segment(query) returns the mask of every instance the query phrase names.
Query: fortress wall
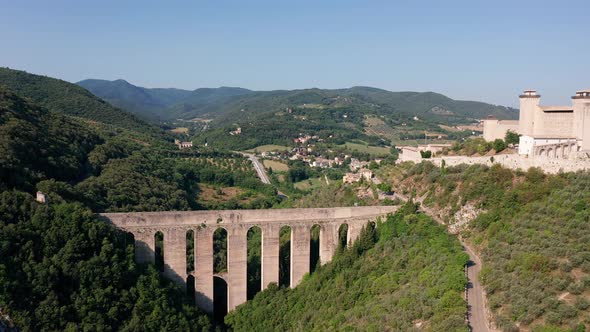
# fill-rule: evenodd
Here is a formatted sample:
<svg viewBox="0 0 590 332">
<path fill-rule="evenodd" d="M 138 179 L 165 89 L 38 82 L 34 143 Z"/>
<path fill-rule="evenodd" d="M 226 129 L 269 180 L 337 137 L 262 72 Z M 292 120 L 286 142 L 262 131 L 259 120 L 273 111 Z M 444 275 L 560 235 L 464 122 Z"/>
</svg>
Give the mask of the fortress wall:
<svg viewBox="0 0 590 332">
<path fill-rule="evenodd" d="M 402 147 L 401 152 L 399 155 L 399 160 L 402 161 L 409 161 L 420 162 L 418 161 L 422 158 L 420 152 L 418 148 L 410 147 Z"/>
<path fill-rule="evenodd" d="M 534 132 L 534 136 L 553 137 L 572 137 L 574 134 L 573 130 L 574 126 L 574 112 L 548 112 L 538 111 L 539 121 L 535 122 Z"/>
<path fill-rule="evenodd" d="M 486 141 L 493 141 L 496 139 L 504 139 L 507 131 L 509 130 L 518 133 L 519 129 L 519 122 L 516 120 L 493 120 L 483 120 L 484 128 L 484 136 L 483 136 Z"/>
<path fill-rule="evenodd" d="M 430 159 L 436 166 L 441 166 L 443 159 L 447 166 L 455 166 L 461 164 L 465 164 L 469 165 L 480 164 L 491 166 L 495 163 L 500 164 L 506 168 L 527 170 L 531 167 L 540 167 L 545 173 L 555 174 L 561 172 L 572 172 L 590 170 L 590 161 L 584 160 L 553 159 L 549 158 L 529 158 L 519 155 L 513 154 L 511 155 L 500 155 L 494 156 L 494 162 L 491 161 L 491 157 L 478 157 L 454 156 L 435 158 Z"/>
</svg>

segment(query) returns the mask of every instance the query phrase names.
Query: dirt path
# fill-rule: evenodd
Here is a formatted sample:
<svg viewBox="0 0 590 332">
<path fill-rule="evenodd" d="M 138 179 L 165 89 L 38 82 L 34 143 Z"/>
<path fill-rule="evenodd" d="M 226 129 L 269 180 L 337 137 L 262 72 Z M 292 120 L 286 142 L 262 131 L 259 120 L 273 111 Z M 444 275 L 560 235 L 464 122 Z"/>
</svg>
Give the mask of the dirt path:
<svg viewBox="0 0 590 332">
<path fill-rule="evenodd" d="M 467 266 L 467 276 L 468 280 L 467 289 L 467 316 L 470 329 L 474 332 L 495 332 L 496 330 L 491 328 L 487 313 L 488 313 L 486 305 L 485 290 L 479 281 L 478 276 L 482 266 L 481 260 L 472 248 L 460 237 L 458 237 L 462 245 L 464 250 L 469 256 L 470 260 Z M 447 226 L 432 209 L 421 204 L 420 209 L 431 217 L 440 224 Z M 408 198 L 396 193 L 395 194 L 403 200 L 407 202 Z"/>
</svg>

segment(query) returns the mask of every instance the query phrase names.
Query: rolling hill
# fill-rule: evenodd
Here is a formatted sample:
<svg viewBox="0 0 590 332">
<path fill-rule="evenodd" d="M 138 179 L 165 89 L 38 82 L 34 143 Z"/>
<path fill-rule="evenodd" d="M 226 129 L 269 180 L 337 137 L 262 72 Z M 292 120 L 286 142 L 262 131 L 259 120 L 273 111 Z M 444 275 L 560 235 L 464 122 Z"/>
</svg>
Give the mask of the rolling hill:
<svg viewBox="0 0 590 332">
<path fill-rule="evenodd" d="M 100 80 L 85 80 L 77 83 L 98 96 L 116 105 L 138 114 L 166 119 L 205 117 L 215 118 L 222 122 L 233 121 L 261 114 L 309 104 L 318 105 L 348 104 L 367 109 L 382 115 L 402 114 L 425 118 L 443 123 L 460 123 L 493 115 L 502 119 L 515 119 L 518 115 L 516 110 L 508 107 L 493 105 L 480 102 L 454 100 L 435 92 L 395 92 L 369 87 L 356 87 L 332 90 L 320 89 L 253 91 L 247 89 L 226 87 L 202 89 L 192 91 L 173 89 L 149 89 L 135 86 L 123 80 L 110 81 Z"/>
<path fill-rule="evenodd" d="M 112 81 L 93 79 L 88 79 L 76 83 L 115 106 L 120 107 L 141 116 L 156 119 L 165 120 L 185 117 L 190 118 L 200 110 L 212 104 L 222 104 L 226 98 L 247 94 L 252 91 L 240 88 L 225 87 L 215 88 L 202 88 L 192 91 L 173 88 L 148 88 L 135 86 L 122 79 Z"/>
<path fill-rule="evenodd" d="M 22 71 L 5 68 L 0 68 L 0 84 L 5 86 L 20 96 L 28 98 L 37 104 L 51 111 L 99 122 L 137 131 L 152 132 L 157 129 L 137 117 L 102 100 L 80 86 L 61 80 L 44 76 L 32 74 Z"/>
</svg>

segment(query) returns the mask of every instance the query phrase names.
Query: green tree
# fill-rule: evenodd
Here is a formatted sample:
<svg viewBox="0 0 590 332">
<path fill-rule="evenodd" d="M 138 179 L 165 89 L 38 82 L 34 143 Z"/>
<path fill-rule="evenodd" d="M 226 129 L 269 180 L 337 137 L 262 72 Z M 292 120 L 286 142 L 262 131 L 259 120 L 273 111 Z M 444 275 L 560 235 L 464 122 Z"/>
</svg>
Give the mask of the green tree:
<svg viewBox="0 0 590 332">
<path fill-rule="evenodd" d="M 507 146 L 503 139 L 495 139 L 493 143 L 493 147 L 496 152 L 500 152 L 504 150 Z"/>
<path fill-rule="evenodd" d="M 518 144 L 519 142 L 520 135 L 510 130 L 508 130 L 505 135 L 505 136 L 504 140 L 507 145 L 514 144 Z"/>
</svg>

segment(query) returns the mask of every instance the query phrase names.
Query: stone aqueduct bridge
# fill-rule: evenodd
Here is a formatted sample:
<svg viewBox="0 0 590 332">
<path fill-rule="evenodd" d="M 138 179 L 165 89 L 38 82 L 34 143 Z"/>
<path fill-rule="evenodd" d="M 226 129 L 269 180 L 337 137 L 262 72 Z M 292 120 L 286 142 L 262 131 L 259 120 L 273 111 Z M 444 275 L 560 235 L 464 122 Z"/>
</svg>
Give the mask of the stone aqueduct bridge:
<svg viewBox="0 0 590 332">
<path fill-rule="evenodd" d="M 195 243 L 194 266 L 195 292 L 197 306 L 209 312 L 213 312 L 213 256 L 213 234 L 220 226 L 227 231 L 227 273 L 224 277 L 228 288 L 228 311 L 247 301 L 247 233 L 251 227 L 258 226 L 262 232 L 262 260 L 261 264 L 262 290 L 270 284 L 279 282 L 279 231 L 284 226 L 289 226 L 291 230 L 291 250 L 290 273 L 291 287 L 296 286 L 310 269 L 310 232 L 314 225 L 320 225 L 320 260 L 322 264 L 330 261 L 338 246 L 338 229 L 343 224 L 348 224 L 347 242 L 354 241 L 367 222 L 395 211 L 398 207 L 388 206 L 376 206 L 374 207 L 350 207 L 294 209 L 241 210 L 148 212 L 128 213 L 106 213 L 99 215 L 105 220 L 109 221 L 117 227 L 134 235 L 135 243 L 135 258 L 138 263 L 155 262 L 155 236 L 157 232 L 162 232 L 164 240 L 164 275 L 185 288 L 188 275 L 186 265 L 186 233 L 193 230 Z"/>
</svg>

